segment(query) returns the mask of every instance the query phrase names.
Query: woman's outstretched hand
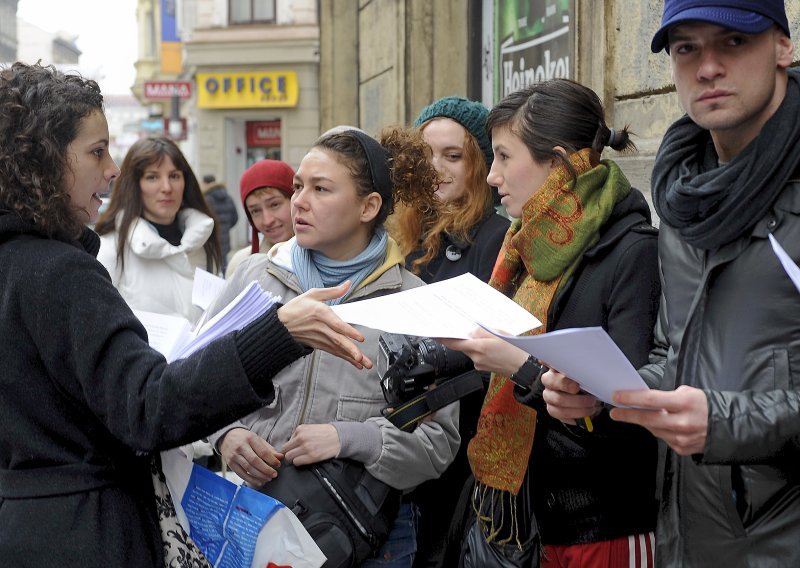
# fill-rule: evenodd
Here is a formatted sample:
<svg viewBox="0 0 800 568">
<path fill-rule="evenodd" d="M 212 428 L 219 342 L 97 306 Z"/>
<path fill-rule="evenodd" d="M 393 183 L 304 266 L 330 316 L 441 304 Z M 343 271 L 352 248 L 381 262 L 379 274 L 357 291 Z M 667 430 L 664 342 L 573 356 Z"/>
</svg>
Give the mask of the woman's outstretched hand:
<svg viewBox="0 0 800 568">
<path fill-rule="evenodd" d="M 324 350 L 349 362 L 359 369 L 372 367 L 373 365 L 369 358 L 365 356 L 354 342 L 364 342 L 364 337 L 356 329 L 339 318 L 324 301 L 341 297 L 348 291 L 351 282 L 347 281 L 333 288 L 311 289 L 288 302 L 278 310 L 278 317 L 296 341 L 312 348 Z"/>
</svg>

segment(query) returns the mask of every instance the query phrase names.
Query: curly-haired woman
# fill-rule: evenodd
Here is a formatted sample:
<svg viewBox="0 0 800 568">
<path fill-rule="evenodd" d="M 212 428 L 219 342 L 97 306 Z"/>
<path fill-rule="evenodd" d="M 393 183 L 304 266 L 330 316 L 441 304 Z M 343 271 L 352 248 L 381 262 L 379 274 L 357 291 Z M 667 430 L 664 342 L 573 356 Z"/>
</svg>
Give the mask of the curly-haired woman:
<svg viewBox="0 0 800 568">
<path fill-rule="evenodd" d="M 428 208 L 401 206 L 391 220 L 390 229 L 407 258 L 406 266 L 428 284 L 470 272 L 484 281 L 488 281 L 509 223 L 508 219 L 496 213 L 493 204 L 493 191 L 486 179 L 492 160 L 491 144 L 486 129 L 487 109 L 483 104 L 460 97 L 453 96 L 440 99 L 423 108 L 414 123 L 431 149 L 431 161 L 440 177 L 434 207 Z"/>
<path fill-rule="evenodd" d="M 304 157 L 294 177 L 292 210 L 295 238 L 272 248 L 268 254 L 254 254 L 242 263 L 209 313 L 213 314 L 250 282 L 256 279 L 263 288 L 287 300 L 313 287 L 334 286 L 347 279 L 353 282 L 352 292 L 342 300 L 352 302 L 381 296 L 423 285 L 422 281 L 403 268 L 403 255 L 382 226 L 397 200 L 424 207 L 431 205 L 438 175 L 427 159 L 428 150 L 418 131 L 393 129 L 383 132 L 380 143 L 362 132 L 351 130 L 322 136 Z M 381 415 L 386 405 L 377 372 L 351 369 L 324 353 L 314 352 L 275 377 L 278 400 L 220 431 L 211 440 L 234 471 L 252 485 L 261 486 L 282 474 L 276 468 L 281 457 L 297 465 L 319 462 L 331 458 L 350 458 L 364 464 L 367 472 L 395 489 L 409 490 L 426 480 L 438 477 L 451 462 L 458 448 L 457 404 L 441 410 L 409 432 L 401 431 Z M 412 503 L 403 503 L 384 547 L 362 565 L 410 567 L 416 548 L 416 511 Z M 379 330 L 356 327 L 365 335 L 364 353 L 377 359 Z"/>
<path fill-rule="evenodd" d="M 0 71 L 0 267 L 0 362 L 0 413 L 3 417 L 0 447 L 0 557 L 6 566 L 119 566 L 152 568 L 165 562 L 150 466 L 152 453 L 191 442 L 274 399 L 273 374 L 308 351 L 306 347 L 330 349 L 360 367 L 372 365 L 347 338 L 363 339 L 361 334 L 337 318 L 320 300 L 340 296 L 346 288 L 313 292 L 265 313 L 244 329 L 221 338 L 185 360 L 172 364 L 148 346 L 146 332 L 110 281 L 107 271 L 94 257 L 99 249 L 99 237 L 84 225 L 95 220 L 101 201 L 98 197 L 120 173 L 108 152 L 109 132 L 97 83 L 47 67 L 17 63 Z"/>
</svg>

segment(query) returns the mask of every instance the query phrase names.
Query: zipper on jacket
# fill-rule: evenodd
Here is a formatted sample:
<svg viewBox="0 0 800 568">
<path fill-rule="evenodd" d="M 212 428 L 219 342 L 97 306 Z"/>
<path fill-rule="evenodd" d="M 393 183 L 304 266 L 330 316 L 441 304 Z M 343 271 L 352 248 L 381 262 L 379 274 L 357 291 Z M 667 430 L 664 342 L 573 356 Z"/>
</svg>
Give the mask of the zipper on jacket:
<svg viewBox="0 0 800 568">
<path fill-rule="evenodd" d="M 311 388 L 315 374 L 319 365 L 319 350 L 314 350 L 311 355 L 311 363 L 304 379 L 304 393 L 299 416 L 298 421 L 293 428 L 292 433 L 301 424 L 306 423 L 308 406 Z"/>
</svg>

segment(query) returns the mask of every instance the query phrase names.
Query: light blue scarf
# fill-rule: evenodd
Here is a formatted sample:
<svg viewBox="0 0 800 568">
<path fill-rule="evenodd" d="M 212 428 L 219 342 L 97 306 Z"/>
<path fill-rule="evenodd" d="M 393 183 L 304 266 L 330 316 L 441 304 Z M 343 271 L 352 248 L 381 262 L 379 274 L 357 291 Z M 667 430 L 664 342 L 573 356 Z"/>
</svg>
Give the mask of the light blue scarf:
<svg viewBox="0 0 800 568">
<path fill-rule="evenodd" d="M 376 230 L 368 246 L 359 254 L 353 258 L 345 261 L 333 260 L 316 251 L 303 248 L 294 241 L 291 252 L 293 269 L 298 278 L 303 292 L 313 288 L 319 288 L 336 286 L 349 278 L 351 282 L 351 289 L 344 297 L 326 301 L 330 305 L 336 305 L 345 300 L 360 284 L 366 277 L 375 271 L 385 260 L 388 235 L 385 229 L 381 227 Z"/>
</svg>

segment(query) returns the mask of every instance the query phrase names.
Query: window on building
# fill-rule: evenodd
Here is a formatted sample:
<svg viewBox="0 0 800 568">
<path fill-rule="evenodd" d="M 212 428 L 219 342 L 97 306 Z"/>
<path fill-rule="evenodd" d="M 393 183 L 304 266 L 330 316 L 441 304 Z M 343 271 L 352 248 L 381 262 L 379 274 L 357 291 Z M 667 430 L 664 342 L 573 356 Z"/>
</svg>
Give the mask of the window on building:
<svg viewBox="0 0 800 568">
<path fill-rule="evenodd" d="M 229 16 L 230 24 L 270 23 L 275 22 L 275 0 L 229 0 Z"/>
<path fill-rule="evenodd" d="M 146 15 L 146 34 L 147 40 L 145 44 L 145 56 L 148 58 L 155 58 L 156 54 L 157 38 L 156 32 L 155 15 L 151 9 Z"/>
</svg>

